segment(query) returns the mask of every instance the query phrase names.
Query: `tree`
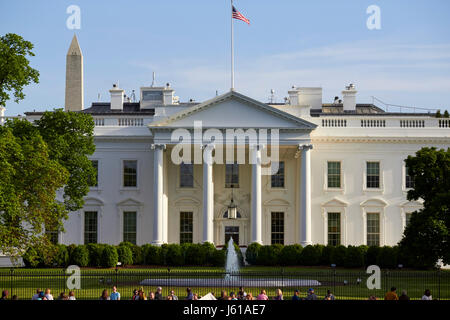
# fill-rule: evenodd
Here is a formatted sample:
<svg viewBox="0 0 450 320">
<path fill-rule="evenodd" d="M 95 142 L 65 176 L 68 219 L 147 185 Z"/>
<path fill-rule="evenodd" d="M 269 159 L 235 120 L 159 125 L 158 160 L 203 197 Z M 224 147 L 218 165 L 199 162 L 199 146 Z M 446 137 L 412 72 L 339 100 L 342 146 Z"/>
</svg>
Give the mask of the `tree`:
<svg viewBox="0 0 450 320">
<path fill-rule="evenodd" d="M 39 72 L 28 65 L 30 64 L 26 56 L 34 56 L 32 43 L 23 39 L 20 35 L 9 33 L 0 38 L 0 106 L 6 106 L 6 101 L 10 100 L 10 93 L 13 93 L 15 102 L 17 103 L 24 98 L 23 87 L 30 84 L 31 82 L 38 83 L 39 81 Z"/>
<path fill-rule="evenodd" d="M 432 266 L 436 263 L 438 259 L 442 259 L 444 263 L 450 263 L 450 214 L 449 210 L 450 204 L 450 147 L 446 150 L 442 149 L 438 150 L 434 148 L 423 148 L 416 152 L 416 156 L 409 156 L 405 161 L 408 168 L 408 172 L 414 182 L 414 188 L 408 191 L 407 197 L 409 201 L 423 199 L 423 209 L 413 213 L 411 217 L 410 222 L 406 228 L 399 248 L 403 256 L 408 256 L 414 265 L 415 261 L 419 266 Z"/>
<path fill-rule="evenodd" d="M 450 116 L 448 110 L 445 110 L 443 117 L 445 118 L 449 118 Z"/>
<path fill-rule="evenodd" d="M 47 238 L 42 236 L 43 226 L 50 225 L 59 227 L 63 219 L 67 217 L 67 212 L 62 204 L 56 200 L 56 191 L 68 181 L 68 171 L 55 160 L 50 159 L 48 146 L 38 134 L 31 134 L 27 137 L 14 137 L 12 128 L 4 126 L 0 128 L 0 185 L 0 252 L 14 257 L 23 253 L 31 246 L 41 247 Z"/>
</svg>

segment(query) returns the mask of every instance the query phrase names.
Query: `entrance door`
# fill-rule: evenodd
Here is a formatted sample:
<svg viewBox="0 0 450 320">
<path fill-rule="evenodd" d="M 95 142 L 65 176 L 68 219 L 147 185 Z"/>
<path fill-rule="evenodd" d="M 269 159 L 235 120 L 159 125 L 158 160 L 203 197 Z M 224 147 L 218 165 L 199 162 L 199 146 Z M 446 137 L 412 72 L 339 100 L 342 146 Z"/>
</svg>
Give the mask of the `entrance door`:
<svg viewBox="0 0 450 320">
<path fill-rule="evenodd" d="M 225 243 L 226 245 L 231 237 L 232 237 L 235 244 L 239 245 L 239 226 L 225 226 Z"/>
</svg>

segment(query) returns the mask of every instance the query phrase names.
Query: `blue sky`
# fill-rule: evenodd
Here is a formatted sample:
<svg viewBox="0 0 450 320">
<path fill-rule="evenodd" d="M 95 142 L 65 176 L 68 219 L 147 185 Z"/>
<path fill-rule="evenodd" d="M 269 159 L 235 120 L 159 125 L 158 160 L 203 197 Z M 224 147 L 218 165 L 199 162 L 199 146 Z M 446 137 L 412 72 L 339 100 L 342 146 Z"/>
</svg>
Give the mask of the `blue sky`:
<svg viewBox="0 0 450 320">
<path fill-rule="evenodd" d="M 235 0 L 235 7 L 251 21 L 251 26 L 235 19 L 236 90 L 264 102 L 268 101 L 270 89 L 274 89 L 277 101 L 281 102 L 291 86 L 323 86 L 323 102 L 330 102 L 348 83 L 355 83 L 358 90 L 357 102 L 371 102 L 371 95 L 391 104 L 446 109 L 450 106 L 450 1 L 442 0 L 415 1 L 399 0 L 314 0 Z M 230 86 L 230 0 L 123 0 L 119 1 L 103 0 L 45 0 L 41 1 L 25 0 L 8 1 L 0 0 L 0 34 L 15 33 L 34 43 L 36 56 L 31 59 L 31 65 L 40 71 L 40 83 L 25 88 L 26 98 L 18 104 L 7 102 L 7 115 L 15 115 L 34 110 L 50 110 L 64 105 L 65 70 L 65 57 L 74 31 L 66 28 L 67 6 L 74 4 L 81 8 L 81 29 L 76 31 L 84 56 L 85 107 L 96 101 L 100 92 L 102 101 L 109 100 L 109 89 L 117 80 L 128 93 L 152 82 L 152 71 L 156 72 L 157 83 L 161 85 L 170 82 L 182 102 L 192 99 L 200 101 L 213 97 L 217 91 L 224 94 Z M 369 30 L 366 25 L 367 15 L 366 10 L 372 4 L 381 8 L 381 30 Z"/>
</svg>

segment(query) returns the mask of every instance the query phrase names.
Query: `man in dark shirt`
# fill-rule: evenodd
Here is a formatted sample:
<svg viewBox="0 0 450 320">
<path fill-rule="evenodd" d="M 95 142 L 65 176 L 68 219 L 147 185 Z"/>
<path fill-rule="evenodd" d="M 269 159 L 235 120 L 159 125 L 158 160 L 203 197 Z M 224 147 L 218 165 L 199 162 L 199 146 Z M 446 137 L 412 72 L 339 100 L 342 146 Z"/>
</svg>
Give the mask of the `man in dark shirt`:
<svg viewBox="0 0 450 320">
<path fill-rule="evenodd" d="M 156 292 L 155 293 L 155 299 L 153 300 L 162 300 L 164 299 L 162 293 L 162 288 L 160 287 L 158 287 Z"/>
<path fill-rule="evenodd" d="M 300 293 L 298 289 L 297 288 L 294 292 L 294 295 L 292 296 L 292 300 L 302 300 L 299 295 L 300 295 Z"/>
</svg>

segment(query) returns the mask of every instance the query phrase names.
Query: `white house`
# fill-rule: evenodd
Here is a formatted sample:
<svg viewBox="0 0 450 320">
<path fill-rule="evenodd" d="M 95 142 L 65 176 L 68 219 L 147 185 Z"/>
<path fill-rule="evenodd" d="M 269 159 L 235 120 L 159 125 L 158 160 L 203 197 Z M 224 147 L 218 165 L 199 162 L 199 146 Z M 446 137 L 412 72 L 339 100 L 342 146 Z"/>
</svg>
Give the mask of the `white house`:
<svg viewBox="0 0 450 320">
<path fill-rule="evenodd" d="M 54 233 L 55 239 L 64 244 L 93 242 L 115 244 L 126 241 L 142 244 L 148 243 L 213 242 L 216 246 L 224 245 L 230 236 L 243 247 L 253 242 L 292 244 L 394 245 L 400 240 L 410 213 L 421 207 L 421 202 L 408 202 L 405 195 L 412 184 L 403 160 L 424 146 L 446 148 L 450 146 L 450 121 L 427 113 L 389 113 L 372 104 L 356 104 L 356 86 L 347 86 L 342 92 L 342 101 L 322 103 L 322 88 L 292 88 L 285 103 L 262 103 L 233 90 L 204 102 L 179 102 L 169 84 L 162 87 L 141 87 L 139 102 L 131 102 L 117 85 L 110 90 L 112 100 L 104 103 L 94 102 L 87 110 L 80 105 L 77 111 L 91 114 L 95 121 L 95 153 L 91 158 L 98 170 L 98 185 L 91 188 L 83 209 L 72 213 L 65 224 L 65 232 Z M 177 164 L 173 156 L 179 148 L 189 142 L 192 158 L 196 153 L 201 162 Z M 222 152 L 225 159 L 225 149 L 245 154 L 246 163 L 225 163 L 217 157 Z M 219 137 L 234 129 L 242 130 L 247 139 L 230 142 Z M 277 152 L 279 159 L 268 166 L 278 167 L 274 174 L 267 174 L 267 167 L 263 160 L 265 154 L 272 155 Z M 260 129 L 266 129 L 270 139 L 262 144 Z M 41 113 L 31 112 L 26 114 L 29 120 L 39 117 Z M 179 132 L 192 135 L 192 139 L 180 139 Z M 216 159 L 218 163 L 203 161 L 202 156 Z M 77 110 L 72 101 L 81 101 L 69 97 L 71 110 Z M 236 205 L 236 218 L 231 216 Z"/>
</svg>

